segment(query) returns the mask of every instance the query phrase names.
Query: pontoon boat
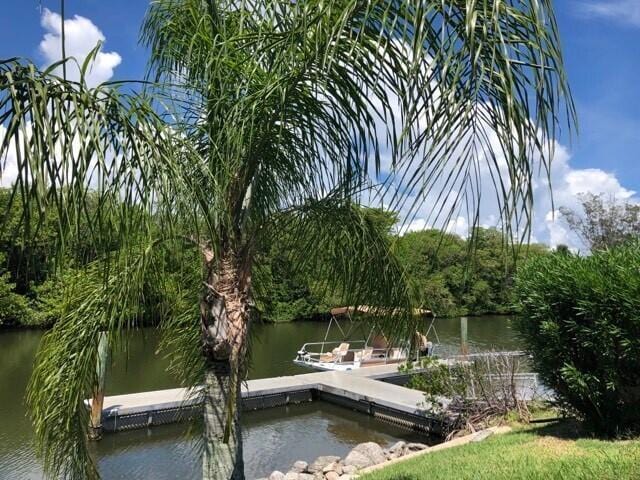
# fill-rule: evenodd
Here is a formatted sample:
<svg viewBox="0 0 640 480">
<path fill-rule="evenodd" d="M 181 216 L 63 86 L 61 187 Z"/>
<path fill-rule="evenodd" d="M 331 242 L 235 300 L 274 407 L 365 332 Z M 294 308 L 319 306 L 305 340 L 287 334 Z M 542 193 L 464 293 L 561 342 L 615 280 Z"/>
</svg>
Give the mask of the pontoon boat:
<svg viewBox="0 0 640 480">
<path fill-rule="evenodd" d="M 363 321 L 355 322 L 354 317 L 357 313 L 368 317 L 380 315 L 380 309 L 367 306 L 341 307 L 331 309 L 331 318 L 323 341 L 305 343 L 298 351 L 293 363 L 319 370 L 346 371 L 364 367 L 387 364 L 399 364 L 408 360 L 412 349 L 417 357 L 413 359 L 418 361 L 421 357 L 433 355 L 433 343 L 427 340 L 427 336 L 417 332 L 414 338 L 392 345 L 382 333 L 377 330 L 375 325 L 370 328 L 366 339 L 350 339 L 353 327 Z M 327 341 L 330 331 L 334 326 L 342 333 L 343 341 Z M 429 310 L 415 309 L 414 314 L 420 316 L 433 315 Z M 340 319 L 348 319 L 351 325 L 347 332 L 341 327 Z M 432 321 L 427 334 L 433 325 Z"/>
</svg>

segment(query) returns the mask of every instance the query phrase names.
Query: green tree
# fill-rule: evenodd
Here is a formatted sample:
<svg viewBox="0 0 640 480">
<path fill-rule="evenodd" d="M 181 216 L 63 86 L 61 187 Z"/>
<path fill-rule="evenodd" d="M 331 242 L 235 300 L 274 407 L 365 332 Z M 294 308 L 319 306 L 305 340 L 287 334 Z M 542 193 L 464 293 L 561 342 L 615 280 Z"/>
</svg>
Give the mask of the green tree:
<svg viewBox="0 0 640 480">
<path fill-rule="evenodd" d="M 547 247 L 538 243 L 517 249 L 515 257 L 506 247 L 507 243 L 503 233 L 495 229 L 476 228 L 472 237 L 466 240 L 452 234 L 442 235 L 438 230 L 427 230 L 405 234 L 398 239 L 397 253 L 409 277 L 418 289 L 418 297 L 424 306 L 431 309 L 439 316 L 472 315 L 503 313 L 513 313 L 514 300 L 512 287 L 516 266 L 530 256 L 536 256 L 548 253 Z"/>
<path fill-rule="evenodd" d="M 0 327 L 4 325 L 29 324 L 33 321 L 33 313 L 29 306 L 27 299 L 23 296 L 15 292 L 16 285 L 11 280 L 11 273 L 0 267 Z M 4 265 L 5 261 L 4 254 L 0 254 L 0 265 Z"/>
<path fill-rule="evenodd" d="M 546 166 L 568 92 L 550 0 L 498 3 L 325 0 L 277 1 L 159 0 L 151 4 L 142 28 L 142 43 L 150 52 L 149 84 L 132 91 L 117 83 L 88 88 L 83 79 L 92 57 L 82 65 L 82 80 L 73 83 L 18 59 L 0 63 L 0 119 L 7 131 L 0 145 L 0 159 L 16 147 L 19 175 L 13 188 L 36 219 L 52 208 L 59 213 L 57 246 L 62 250 L 78 233 L 85 218 L 98 255 L 93 271 L 103 276 L 100 284 L 79 285 L 68 294 L 85 300 L 70 305 L 41 345 L 29 395 L 40 453 L 49 474 L 81 479 L 98 475 L 86 449 L 87 414 L 82 400 L 96 383 L 95 367 L 99 332 L 109 330 L 112 344 L 121 340 L 134 325 L 150 277 L 168 300 L 157 304 L 166 344 L 172 344 L 177 368 L 187 386 L 204 384 L 204 477 L 208 479 L 243 479 L 242 446 L 239 425 L 240 382 L 244 373 L 257 245 L 261 238 L 285 234 L 297 261 L 316 274 L 317 281 L 340 286 L 342 297 L 351 304 L 373 303 L 402 318 L 386 318 L 390 336 L 411 332 L 411 297 L 403 270 L 391 252 L 390 241 L 359 208 L 378 173 L 394 209 L 411 196 L 441 191 L 434 209 L 443 209 L 454 182 L 458 200 L 473 204 L 479 181 L 472 172 L 480 163 L 491 171 L 502 202 L 505 230 L 520 226 L 517 219 L 528 218 L 532 177 L 531 150 L 537 150 Z M 200 274 L 185 277 L 178 292 L 161 277 L 163 256 L 178 256 L 189 244 L 202 255 Z M 87 216 L 88 189 L 99 198 L 95 216 Z M 507 168 L 498 168 L 497 156 L 504 156 Z"/>
<path fill-rule="evenodd" d="M 312 289 L 312 278 L 306 272 L 302 272 L 297 268 L 292 259 L 290 253 L 282 250 L 282 242 L 275 241 L 269 246 L 268 251 L 257 255 L 253 276 L 254 284 L 254 296 L 261 319 L 273 322 L 287 322 L 312 316 L 326 309 L 321 295 L 317 295 Z"/>
<path fill-rule="evenodd" d="M 566 207 L 560 207 L 561 217 L 569 227 L 584 243 L 589 250 L 594 251 L 618 246 L 640 237 L 640 204 L 620 201 L 612 197 L 608 198 L 603 194 L 599 195 L 585 193 L 580 195 L 581 208 L 577 210 Z"/>
<path fill-rule="evenodd" d="M 273 238 L 263 239 L 262 245 L 257 246 L 255 266 L 253 277 L 255 303 L 261 318 L 268 321 L 290 321 L 307 317 L 326 317 L 330 308 L 338 304 L 349 303 L 341 294 L 344 290 L 341 277 L 334 277 L 332 281 L 328 282 L 320 276 L 320 281 L 314 265 L 299 259 L 298 243 L 281 232 Z M 398 220 L 397 214 L 380 208 L 357 206 L 360 221 L 367 224 L 366 228 L 376 232 L 376 235 L 388 242 L 393 242 L 392 230 Z M 333 260 L 333 253 L 317 251 L 320 264 L 330 264 Z M 339 229 L 335 234 L 340 234 Z"/>
<path fill-rule="evenodd" d="M 62 216 L 56 209 L 47 209 L 40 218 L 23 208 L 22 198 L 12 198 L 12 189 L 0 188 L 0 211 L 4 213 L 3 229 L 0 233 L 0 256 L 7 272 L 3 274 L 6 280 L 7 290 L 5 297 L 4 307 L 0 307 L 0 315 L 6 318 L 5 324 L 39 326 L 49 326 L 59 319 L 63 312 L 65 286 L 69 280 L 78 281 L 89 280 L 88 276 L 83 276 L 83 269 L 97 258 L 99 248 L 103 251 L 114 251 L 118 249 L 117 239 L 111 239 L 112 244 L 100 246 L 92 240 L 92 228 L 90 219 L 96 218 L 99 201 L 95 192 L 86 192 L 86 216 L 79 218 L 76 234 L 69 238 L 64 249 L 64 259 L 57 256 L 62 252 L 57 244 L 60 240 L 57 234 L 57 226 Z M 167 265 L 166 273 L 171 276 L 177 272 L 177 265 Z M 145 304 L 150 305 L 155 299 L 147 294 Z M 17 308 L 18 304 L 29 308 Z"/>
<path fill-rule="evenodd" d="M 408 233 L 398 238 L 397 253 L 408 275 L 418 290 L 418 296 L 423 306 L 432 310 L 439 316 L 454 315 L 464 312 L 459 302 L 462 279 L 466 258 L 466 242 L 458 236 L 450 234 L 443 235 L 439 230 L 426 230 Z"/>
<path fill-rule="evenodd" d="M 22 209 L 22 198 L 12 198 L 12 191 L 7 188 L 0 188 L 0 212 L 4 217 L 2 230 L 0 234 L 0 249 L 4 254 L 7 268 L 11 273 L 16 286 L 16 291 L 22 294 L 26 293 L 29 289 L 31 282 L 39 283 L 45 280 L 51 269 L 51 257 L 55 255 L 56 228 L 55 223 L 55 212 L 48 211 L 45 217 L 38 221 L 28 216 L 29 212 Z"/>
</svg>

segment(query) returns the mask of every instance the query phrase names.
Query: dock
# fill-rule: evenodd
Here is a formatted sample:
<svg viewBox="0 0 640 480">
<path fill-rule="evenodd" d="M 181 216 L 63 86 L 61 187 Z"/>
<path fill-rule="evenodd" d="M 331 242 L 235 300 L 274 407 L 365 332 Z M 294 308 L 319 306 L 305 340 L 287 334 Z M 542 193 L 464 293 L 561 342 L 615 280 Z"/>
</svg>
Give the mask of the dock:
<svg viewBox="0 0 640 480">
<path fill-rule="evenodd" d="M 250 380 L 242 386 L 242 407 L 247 411 L 319 400 L 331 402 L 409 428 L 429 433 L 440 434 L 445 427 L 446 420 L 434 413 L 431 405 L 425 403 L 425 397 L 422 392 L 399 386 L 407 380 L 407 375 L 398 371 L 398 365 L 383 365 L 342 372 L 332 371 Z M 184 388 L 162 390 L 105 397 L 102 415 L 102 423 L 105 431 L 113 432 L 178 422 L 190 419 L 201 413 L 202 398 Z"/>
<path fill-rule="evenodd" d="M 456 420 L 455 415 L 447 408 L 452 400 L 444 397 L 435 398 L 437 405 L 432 405 L 427 401 L 423 392 L 403 387 L 411 374 L 398 370 L 398 364 L 388 364 L 343 371 L 328 371 L 250 380 L 242 385 L 242 409 L 247 410 L 256 410 L 319 400 L 337 404 L 413 430 L 439 435 L 447 431 Z M 104 397 L 102 414 L 102 428 L 109 433 L 184 421 L 202 414 L 202 398 L 198 390 L 192 391 L 182 388 Z M 535 373 L 517 373 L 508 378 L 514 383 L 519 397 L 523 399 L 543 398 L 552 399 L 554 394 L 540 385 Z M 523 356 L 522 352 L 500 352 L 475 354 L 438 360 L 447 363 L 462 361 L 478 357 L 499 355 L 504 356 Z M 415 368 L 411 373 L 421 372 L 421 368 Z"/>
</svg>

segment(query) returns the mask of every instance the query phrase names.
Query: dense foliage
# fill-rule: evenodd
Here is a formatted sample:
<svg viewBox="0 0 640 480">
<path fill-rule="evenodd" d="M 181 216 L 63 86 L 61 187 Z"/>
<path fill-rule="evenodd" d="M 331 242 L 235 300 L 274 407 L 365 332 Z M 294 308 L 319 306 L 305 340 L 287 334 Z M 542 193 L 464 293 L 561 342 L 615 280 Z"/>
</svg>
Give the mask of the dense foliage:
<svg viewBox="0 0 640 480">
<path fill-rule="evenodd" d="M 6 220 L 0 236 L 0 326 L 46 324 L 45 319 L 37 313 L 40 293 L 50 292 L 53 297 L 58 290 L 57 286 L 50 288 L 54 281 L 49 272 L 52 262 L 51 253 L 54 248 L 54 234 L 51 226 L 56 216 L 50 214 L 42 221 L 37 223 L 24 220 L 29 214 L 23 210 L 21 202 L 14 200 L 13 208 L 8 208 L 11 192 L 7 189 L 0 189 L 0 211 Z M 38 231 L 29 241 L 25 240 L 26 228 L 34 228 Z"/>
<path fill-rule="evenodd" d="M 533 244 L 527 248 L 523 247 L 515 258 L 505 247 L 501 232 L 494 229 L 476 229 L 474 240 L 466 240 L 454 234 L 443 234 L 438 230 L 424 230 L 397 236 L 390 229 L 396 220 L 396 216 L 373 209 L 368 209 L 381 229 L 386 230 L 394 244 L 394 250 L 415 288 L 417 297 L 422 306 L 433 310 L 439 316 L 498 314 L 514 313 L 513 276 L 517 265 L 529 257 L 544 255 L 550 253 L 545 245 Z M 300 271 L 293 258 L 278 244 L 272 244 L 263 252 L 258 272 L 261 287 L 256 293 L 256 304 L 264 321 L 281 322 L 304 318 L 318 318 L 327 312 L 329 308 L 340 303 L 340 299 L 323 290 L 316 289 L 313 272 Z"/>
<path fill-rule="evenodd" d="M 28 301 L 24 296 L 20 295 L 15 292 L 16 284 L 11 281 L 11 274 L 0 266 L 0 326 L 8 324 L 29 324 L 32 322 L 33 314 Z M 0 253 L 0 265 L 5 265 L 5 255 Z"/>
<path fill-rule="evenodd" d="M 593 427 L 608 434 L 622 433 L 626 430 L 640 428 L 640 283 L 640 243 L 633 243 L 615 249 L 599 251 L 588 257 L 558 254 L 532 259 L 518 274 L 516 288 L 519 303 L 522 309 L 522 318 L 519 328 L 534 358 L 535 368 L 547 385 L 553 388 L 562 402 L 585 418 Z"/>
<path fill-rule="evenodd" d="M 441 316 L 513 313 L 513 300 L 512 278 L 516 263 L 510 252 L 505 249 L 502 234 L 494 229 L 477 229 L 473 244 L 454 234 L 443 234 L 438 230 L 417 231 L 398 236 L 392 231 L 397 218 L 393 213 L 375 209 L 365 209 L 367 218 L 379 229 L 387 234 L 402 265 L 406 270 L 416 290 L 417 296 L 424 307 L 431 309 Z M 56 220 L 56 213 L 51 213 L 47 221 L 41 225 L 37 240 L 25 244 L 21 228 L 4 234 L 0 246 L 0 325 L 49 326 L 61 317 L 65 286 L 72 282 L 86 283 L 91 281 L 85 270 L 95 258 L 88 232 L 78 236 L 64 272 L 53 275 L 52 263 L 57 260 L 53 254 L 55 250 L 53 225 Z M 270 322 L 284 322 L 308 318 L 322 318 L 329 309 L 343 301 L 332 291 L 327 291 L 325 286 L 319 286 L 313 270 L 304 269 L 290 250 L 291 243 L 285 239 L 273 239 L 260 246 L 254 273 L 256 284 L 254 300 L 261 319 Z M 547 253 L 547 247 L 540 245 L 531 245 L 520 253 L 520 261 L 527 255 L 532 256 Z M 168 277 L 176 276 L 182 268 L 168 257 L 165 271 Z M 21 208 L 14 206 L 10 213 L 16 224 L 23 213 Z M 0 190 L 0 204 L 6 203 L 7 190 Z M 199 259 L 192 255 L 193 269 L 198 268 Z"/>
<path fill-rule="evenodd" d="M 528 248 L 522 247 L 516 257 L 505 245 L 502 233 L 495 229 L 478 228 L 470 241 L 453 234 L 443 234 L 437 230 L 431 230 L 408 233 L 398 239 L 398 254 L 410 277 L 416 285 L 422 304 L 442 316 L 513 313 L 512 280 L 516 265 L 526 257 L 541 255 L 547 253 L 547 247 L 537 244 L 531 244 Z"/>
<path fill-rule="evenodd" d="M 255 299 L 257 308 L 263 320 L 274 322 L 285 322 L 312 317 L 327 309 L 322 294 L 313 291 L 310 277 L 297 269 L 289 255 L 281 250 L 277 244 L 271 244 L 261 255 L 254 273 L 256 280 Z"/>
<path fill-rule="evenodd" d="M 91 237 L 92 233 L 85 220 L 78 223 L 78 233 L 67 241 L 73 242 L 66 248 L 66 257 L 60 260 L 56 253 L 57 243 L 60 239 L 55 232 L 55 225 L 59 217 L 55 210 L 48 210 L 44 220 L 26 219 L 30 213 L 23 210 L 21 202 L 14 202 L 11 208 L 7 208 L 11 190 L 0 188 L 0 209 L 7 219 L 0 236 L 0 326 L 48 327 L 61 318 L 75 296 L 71 290 L 79 286 L 84 290 L 98 287 L 102 282 L 98 268 L 101 263 L 97 254 L 95 241 Z M 185 269 L 198 269 L 200 258 L 187 248 L 179 256 L 167 255 L 162 257 L 162 270 L 165 281 L 169 284 L 178 282 Z M 150 279 L 144 283 L 144 304 L 134 316 L 137 323 L 144 324 L 158 323 L 156 304 L 160 304 L 160 294 L 157 285 Z M 117 244 L 105 245 L 106 252 L 115 251 Z M 38 231 L 35 235 L 24 231 L 27 227 Z M 88 216 L 95 215 L 95 206 L 89 209 Z M 64 263 L 64 269 L 56 268 L 56 263 Z"/>
</svg>

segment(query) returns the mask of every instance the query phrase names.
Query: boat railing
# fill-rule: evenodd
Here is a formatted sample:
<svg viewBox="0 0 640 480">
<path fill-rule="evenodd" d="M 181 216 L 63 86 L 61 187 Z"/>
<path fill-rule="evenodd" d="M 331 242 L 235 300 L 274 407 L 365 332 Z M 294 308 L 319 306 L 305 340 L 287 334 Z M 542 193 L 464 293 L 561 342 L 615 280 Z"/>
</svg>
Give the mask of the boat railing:
<svg viewBox="0 0 640 480">
<path fill-rule="evenodd" d="M 341 351 L 331 359 L 321 360 L 322 357 L 333 353 L 333 347 L 337 347 L 346 342 L 336 341 L 311 342 L 305 343 L 297 353 L 298 359 L 299 360 L 312 363 L 326 361 L 324 362 L 342 363 L 342 359 L 349 356 L 349 352 L 353 352 L 353 356 L 355 359 L 355 353 L 358 352 L 363 351 L 366 346 L 366 341 L 362 340 L 357 341 L 348 341 L 350 348 L 353 344 L 363 346 L 360 348 L 351 348 Z M 316 350 L 319 346 L 319 351 Z"/>
<path fill-rule="evenodd" d="M 527 357 L 530 355 L 524 351 L 488 351 L 486 352 L 480 352 L 464 354 L 460 354 L 454 355 L 447 357 L 448 359 L 463 360 L 479 358 L 489 358 L 518 357 Z"/>
<path fill-rule="evenodd" d="M 388 360 L 395 359 L 397 355 L 402 355 L 402 349 L 397 347 L 388 347 L 376 348 L 368 346 L 367 342 L 363 340 L 361 341 L 349 341 L 349 348 L 334 353 L 335 348 L 324 349 L 328 347 L 337 347 L 342 344 L 347 342 L 336 341 L 324 342 L 313 342 L 305 343 L 297 353 L 297 360 L 306 364 L 319 363 L 354 364 L 357 362 L 365 362 L 387 363 Z M 355 345 L 359 345 L 361 348 L 351 348 Z M 367 358 L 363 356 L 364 352 L 367 352 Z M 320 351 L 316 351 L 319 346 Z"/>
</svg>

